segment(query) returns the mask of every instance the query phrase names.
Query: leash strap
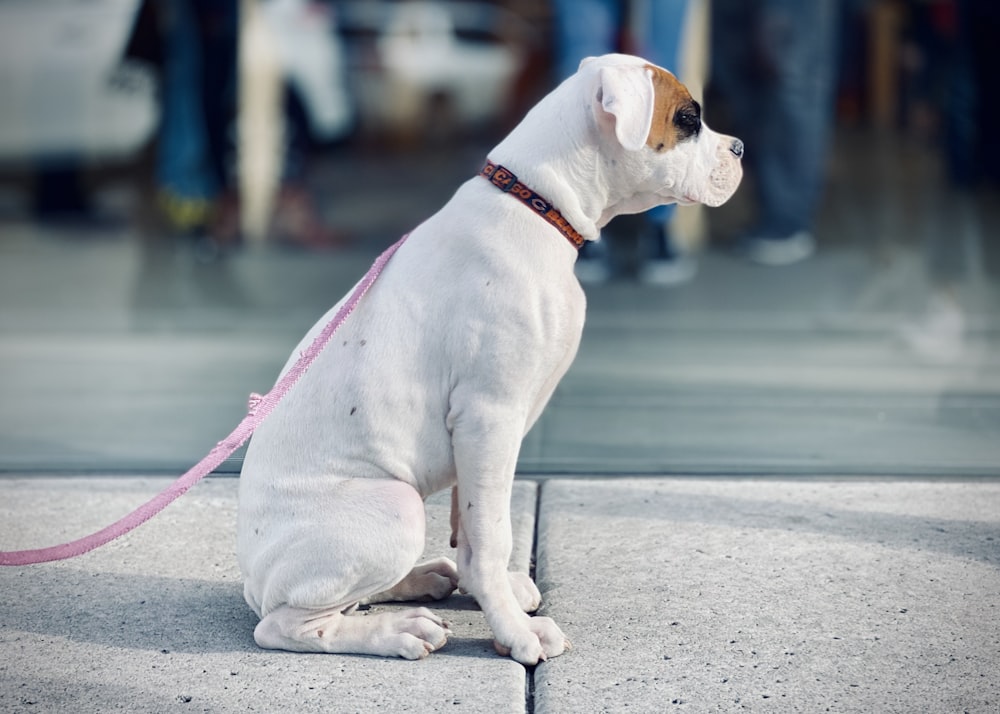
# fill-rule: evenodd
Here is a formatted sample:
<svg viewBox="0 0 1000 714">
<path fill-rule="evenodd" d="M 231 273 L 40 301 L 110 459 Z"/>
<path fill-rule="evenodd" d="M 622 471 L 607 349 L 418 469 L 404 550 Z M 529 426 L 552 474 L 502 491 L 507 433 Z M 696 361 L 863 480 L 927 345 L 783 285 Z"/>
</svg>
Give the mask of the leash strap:
<svg viewBox="0 0 1000 714">
<path fill-rule="evenodd" d="M 4 552 L 0 552 L 0 566 L 19 566 L 67 559 L 84 554 L 126 534 L 153 517 L 220 465 L 242 445 L 296 383 L 331 340 L 334 334 L 353 311 L 382 272 L 386 264 L 407 238 L 407 234 L 380 255 L 343 305 L 294 364 L 265 396 L 253 395 L 248 413 L 232 433 L 217 445 L 198 463 L 156 496 L 116 522 L 88 536 L 63 544 L 39 549 Z"/>
<path fill-rule="evenodd" d="M 485 178 L 502 191 L 515 197 L 534 211 L 558 230 L 579 250 L 584 244 L 586 240 L 555 207 L 549 201 L 521 182 L 515 174 L 505 167 L 488 160 L 479 175 Z"/>
</svg>

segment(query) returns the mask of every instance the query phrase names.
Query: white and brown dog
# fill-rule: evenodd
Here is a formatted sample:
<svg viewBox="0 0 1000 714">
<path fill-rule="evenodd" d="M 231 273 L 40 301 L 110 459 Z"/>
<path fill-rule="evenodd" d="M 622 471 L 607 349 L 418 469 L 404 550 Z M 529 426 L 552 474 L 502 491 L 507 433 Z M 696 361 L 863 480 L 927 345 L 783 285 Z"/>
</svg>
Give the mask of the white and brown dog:
<svg viewBox="0 0 1000 714">
<path fill-rule="evenodd" d="M 261 647 L 301 651 L 358 653 L 419 658 L 445 645 L 448 625 L 424 607 L 374 615 L 350 614 L 358 602 L 443 598 L 459 587 L 476 598 L 493 632 L 498 650 L 527 665 L 561 654 L 568 643 L 551 618 L 529 616 L 541 603 L 539 591 L 527 576 L 506 571 L 511 549 L 510 494 L 520 445 L 576 354 L 584 322 L 585 298 L 573 270 L 578 244 L 595 238 L 612 217 L 671 202 L 719 205 L 731 196 L 741 179 L 742 142 L 713 132 L 701 120 L 700 107 L 672 74 L 635 56 L 609 55 L 585 60 L 577 71 L 532 109 L 518 127 L 491 152 L 482 174 L 467 181 L 441 210 L 414 230 L 332 343 L 255 434 L 247 452 L 240 481 L 238 553 L 248 603 L 261 618 L 254 635 Z M 416 565 L 424 546 L 424 498 L 457 483 L 453 517 L 458 565 L 446 559 Z M 336 307 L 313 328 L 293 354 L 304 348 L 332 315 Z"/>
</svg>

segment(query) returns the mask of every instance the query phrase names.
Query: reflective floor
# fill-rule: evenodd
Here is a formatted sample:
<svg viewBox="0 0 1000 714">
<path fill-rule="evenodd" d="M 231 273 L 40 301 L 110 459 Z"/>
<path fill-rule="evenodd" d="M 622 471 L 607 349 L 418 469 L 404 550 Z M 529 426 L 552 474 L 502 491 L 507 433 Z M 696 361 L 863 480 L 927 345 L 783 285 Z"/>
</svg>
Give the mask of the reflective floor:
<svg viewBox="0 0 1000 714">
<path fill-rule="evenodd" d="M 763 268 L 744 262 L 730 251 L 731 239 L 749 210 L 743 197 L 710 213 L 712 239 L 701 251 L 695 280 L 671 289 L 640 285 L 633 279 L 635 218 L 614 223 L 609 237 L 621 272 L 605 285 L 588 288 L 588 322 L 579 356 L 521 451 L 521 473 L 618 473 L 865 475 L 996 475 L 1000 470 L 1000 198 L 995 188 L 962 195 L 945 188 L 933 152 L 898 138 L 844 130 L 838 135 L 818 232 L 819 252 L 808 261 L 782 268 Z M 157 228 L 133 171 L 98 180 L 93 196 L 101 218 L 87 223 L 48 225 L 31 220 L 25 196 L 11 183 L 0 191 L 0 471 L 183 471 L 226 435 L 243 416 L 248 393 L 266 391 L 301 334 L 358 279 L 381 250 L 440 206 L 463 179 L 477 171 L 486 146 L 469 146 L 395 154 L 341 146 L 318 157 L 311 179 L 329 222 L 350 232 L 354 242 L 344 250 L 316 254 L 263 244 L 213 262 L 202 262 L 188 243 Z"/>
</svg>

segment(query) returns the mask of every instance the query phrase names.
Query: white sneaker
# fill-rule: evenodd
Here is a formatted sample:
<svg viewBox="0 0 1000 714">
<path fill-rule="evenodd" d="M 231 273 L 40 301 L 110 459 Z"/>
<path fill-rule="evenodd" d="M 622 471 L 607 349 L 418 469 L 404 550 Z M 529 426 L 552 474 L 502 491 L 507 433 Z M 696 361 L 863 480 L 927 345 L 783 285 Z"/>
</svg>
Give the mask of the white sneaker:
<svg viewBox="0 0 1000 714">
<path fill-rule="evenodd" d="M 760 265 L 775 266 L 789 265 L 803 260 L 814 254 L 816 249 L 816 243 L 812 234 L 807 231 L 799 231 L 789 236 L 781 238 L 757 236 L 752 236 L 745 239 L 739 247 L 739 252 L 747 259 Z"/>
<path fill-rule="evenodd" d="M 680 285 L 691 281 L 697 273 L 697 260 L 689 256 L 679 256 L 672 259 L 652 259 L 644 262 L 639 271 L 639 280 L 644 284 L 668 287 Z"/>
<path fill-rule="evenodd" d="M 958 360 L 963 354 L 965 343 L 965 315 L 957 300 L 936 295 L 929 300 L 927 312 L 920 322 L 902 327 L 899 334 L 905 345 L 920 357 L 929 361 L 939 363 L 950 363 Z"/>
<path fill-rule="evenodd" d="M 639 236 L 639 255 L 641 262 L 637 276 L 639 281 L 644 284 L 665 287 L 677 286 L 692 280 L 697 272 L 697 260 L 678 246 L 671 233 L 669 223 L 650 223 L 644 232 Z"/>
</svg>

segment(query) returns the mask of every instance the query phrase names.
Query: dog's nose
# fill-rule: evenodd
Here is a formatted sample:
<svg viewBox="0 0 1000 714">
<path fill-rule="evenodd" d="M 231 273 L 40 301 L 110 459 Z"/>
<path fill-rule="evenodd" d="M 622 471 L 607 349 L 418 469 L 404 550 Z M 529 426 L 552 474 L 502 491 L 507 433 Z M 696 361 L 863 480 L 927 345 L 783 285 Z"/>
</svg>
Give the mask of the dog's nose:
<svg viewBox="0 0 1000 714">
<path fill-rule="evenodd" d="M 738 158 L 742 158 L 744 151 L 744 143 L 739 139 L 733 139 L 730 147 L 730 151 Z"/>
</svg>

